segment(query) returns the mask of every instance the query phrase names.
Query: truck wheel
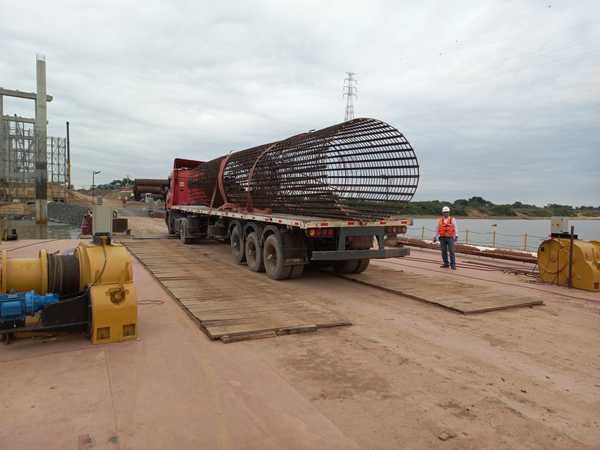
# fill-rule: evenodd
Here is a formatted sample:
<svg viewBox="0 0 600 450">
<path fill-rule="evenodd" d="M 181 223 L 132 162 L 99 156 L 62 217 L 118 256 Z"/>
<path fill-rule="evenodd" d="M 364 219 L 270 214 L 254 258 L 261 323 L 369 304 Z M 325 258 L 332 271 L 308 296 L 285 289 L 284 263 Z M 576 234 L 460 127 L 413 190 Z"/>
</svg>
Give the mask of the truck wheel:
<svg viewBox="0 0 600 450">
<path fill-rule="evenodd" d="M 334 262 L 333 266 L 334 272 L 341 274 L 345 274 L 356 273 L 359 267 L 361 260 L 343 260 Z"/>
<path fill-rule="evenodd" d="M 359 260 L 358 268 L 352 273 L 361 273 L 365 271 L 369 266 L 370 260 L 368 259 L 363 259 Z"/>
<path fill-rule="evenodd" d="M 300 264 L 298 265 L 294 265 L 291 270 L 289 278 L 292 279 L 298 278 L 302 276 L 304 269 L 304 264 Z"/>
<path fill-rule="evenodd" d="M 242 264 L 245 260 L 244 248 L 243 243 L 241 232 L 239 227 L 235 226 L 231 231 L 230 240 L 231 250 L 234 260 L 238 264 Z"/>
<path fill-rule="evenodd" d="M 272 235 L 268 236 L 263 245 L 263 259 L 266 272 L 270 279 L 279 280 L 289 278 L 292 266 L 284 266 L 283 250 L 283 246 L 280 238 L 275 234 Z"/>
<path fill-rule="evenodd" d="M 172 213 L 167 213 L 166 218 L 166 223 L 168 230 L 168 234 L 171 235 L 177 235 L 177 231 L 175 225 L 175 218 Z"/>
<path fill-rule="evenodd" d="M 180 227 L 179 232 L 180 240 L 183 244 L 188 245 L 193 243 L 193 239 L 189 236 L 188 226 L 188 222 L 186 218 L 180 222 Z"/>
<path fill-rule="evenodd" d="M 245 249 L 246 261 L 249 269 L 255 272 L 265 272 L 265 267 L 263 261 L 263 257 L 262 250 L 260 247 L 257 235 L 255 232 L 251 232 L 246 238 L 245 245 Z"/>
</svg>

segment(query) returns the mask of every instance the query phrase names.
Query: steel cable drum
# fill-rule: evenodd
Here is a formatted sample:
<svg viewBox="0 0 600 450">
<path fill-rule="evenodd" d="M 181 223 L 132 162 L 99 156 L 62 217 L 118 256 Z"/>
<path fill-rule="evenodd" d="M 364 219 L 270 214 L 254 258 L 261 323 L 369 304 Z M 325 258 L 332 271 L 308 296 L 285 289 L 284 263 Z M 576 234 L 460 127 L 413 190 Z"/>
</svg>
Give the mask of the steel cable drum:
<svg viewBox="0 0 600 450">
<path fill-rule="evenodd" d="M 367 118 L 359 118 L 314 132 L 305 133 L 277 142 L 263 145 L 231 154 L 222 161 L 221 174 L 221 194 L 223 202 L 251 209 L 269 209 L 274 212 L 336 218 L 383 219 L 399 213 L 404 205 L 412 198 L 417 188 L 419 176 L 419 165 L 413 149 L 405 137 L 397 129 L 379 120 Z"/>
</svg>

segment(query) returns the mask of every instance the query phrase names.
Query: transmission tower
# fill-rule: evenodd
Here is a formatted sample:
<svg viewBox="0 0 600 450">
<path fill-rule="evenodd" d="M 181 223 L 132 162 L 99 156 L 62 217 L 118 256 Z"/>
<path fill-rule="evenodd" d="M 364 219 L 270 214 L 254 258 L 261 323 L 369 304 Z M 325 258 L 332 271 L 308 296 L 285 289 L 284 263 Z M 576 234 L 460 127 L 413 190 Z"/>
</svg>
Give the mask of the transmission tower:
<svg viewBox="0 0 600 450">
<path fill-rule="evenodd" d="M 356 88 L 357 81 L 354 77 L 356 74 L 353 72 L 346 72 L 347 76 L 344 80 L 344 91 L 343 95 L 346 99 L 345 121 L 354 119 L 354 99 L 357 95 L 357 86 Z"/>
</svg>

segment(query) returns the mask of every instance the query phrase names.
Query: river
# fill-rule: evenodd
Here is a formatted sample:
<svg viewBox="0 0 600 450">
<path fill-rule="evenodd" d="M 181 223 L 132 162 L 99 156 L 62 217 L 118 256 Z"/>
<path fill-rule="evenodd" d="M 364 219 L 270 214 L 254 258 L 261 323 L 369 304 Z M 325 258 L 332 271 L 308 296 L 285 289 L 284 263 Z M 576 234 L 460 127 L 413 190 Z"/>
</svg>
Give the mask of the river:
<svg viewBox="0 0 600 450">
<path fill-rule="evenodd" d="M 456 219 L 459 232 L 459 242 L 471 244 L 475 245 L 536 251 L 540 243 L 550 235 L 550 219 L 468 219 Z M 600 241 L 600 219 L 591 219 L 589 220 L 569 220 L 569 226 L 573 226 L 580 239 Z M 409 228 L 408 237 L 431 239 L 435 235 L 436 218 L 415 218 L 413 226 Z M 495 229 L 495 244 L 493 238 Z"/>
</svg>

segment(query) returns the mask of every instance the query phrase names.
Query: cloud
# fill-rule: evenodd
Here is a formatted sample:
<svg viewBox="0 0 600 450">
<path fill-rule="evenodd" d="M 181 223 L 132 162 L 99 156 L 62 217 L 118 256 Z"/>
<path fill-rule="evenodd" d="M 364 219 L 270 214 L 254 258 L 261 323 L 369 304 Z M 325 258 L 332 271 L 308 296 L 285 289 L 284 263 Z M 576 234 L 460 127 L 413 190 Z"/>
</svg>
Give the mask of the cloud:
<svg viewBox="0 0 600 450">
<path fill-rule="evenodd" d="M 508 4 L 493 1 L 437 2 L 258 1 L 250 2 L 157 1 L 81 2 L 0 2 L 0 86 L 33 91 L 36 52 L 47 55 L 48 90 L 56 98 L 49 106 L 50 135 L 64 135 L 64 121 L 71 121 L 75 184 L 89 185 L 92 169 L 101 169 L 107 181 L 128 174 L 135 177 L 165 177 L 174 156 L 209 159 L 226 153 L 339 122 L 343 119 L 342 81 L 346 70 L 357 71 L 359 82 L 356 115 L 380 118 L 401 129 L 415 148 L 423 169 L 417 199 L 450 199 L 480 195 L 495 201 L 560 202 L 578 204 L 600 204 L 600 29 L 594 21 L 600 11 L 598 2 L 532 1 Z M 30 106 L 4 101 L 7 112 L 32 114 Z"/>
</svg>

